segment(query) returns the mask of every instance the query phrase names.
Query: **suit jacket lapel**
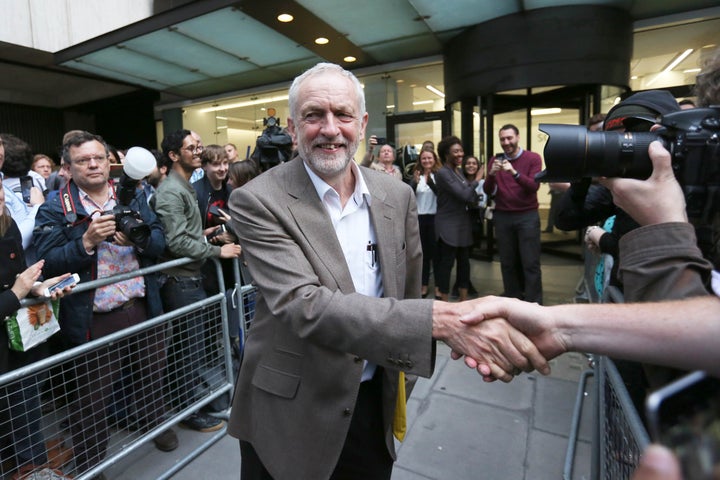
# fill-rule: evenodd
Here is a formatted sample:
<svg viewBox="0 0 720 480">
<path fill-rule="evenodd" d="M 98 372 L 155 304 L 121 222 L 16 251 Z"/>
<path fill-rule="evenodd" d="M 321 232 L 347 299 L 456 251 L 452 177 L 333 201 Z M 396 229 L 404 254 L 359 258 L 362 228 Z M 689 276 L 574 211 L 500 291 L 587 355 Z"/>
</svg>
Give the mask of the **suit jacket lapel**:
<svg viewBox="0 0 720 480">
<path fill-rule="evenodd" d="M 310 248 L 314 250 L 317 256 L 336 281 L 339 289 L 345 293 L 355 292 L 353 281 L 344 259 L 344 255 L 327 212 L 319 198 L 315 189 L 304 167 L 302 159 L 298 158 L 291 162 L 294 166 L 285 170 L 285 175 L 286 190 L 290 197 L 288 201 L 288 209 L 293 217 L 299 229 L 305 237 Z"/>
<path fill-rule="evenodd" d="M 364 177 L 372 196 L 370 211 L 370 216 L 374 226 L 377 240 L 379 258 L 383 283 L 384 297 L 402 298 L 398 288 L 396 265 L 396 253 L 395 246 L 397 242 L 395 235 L 395 221 L 405 221 L 396 218 L 396 207 L 387 201 L 387 193 L 379 184 L 375 182 L 369 174 Z"/>
</svg>

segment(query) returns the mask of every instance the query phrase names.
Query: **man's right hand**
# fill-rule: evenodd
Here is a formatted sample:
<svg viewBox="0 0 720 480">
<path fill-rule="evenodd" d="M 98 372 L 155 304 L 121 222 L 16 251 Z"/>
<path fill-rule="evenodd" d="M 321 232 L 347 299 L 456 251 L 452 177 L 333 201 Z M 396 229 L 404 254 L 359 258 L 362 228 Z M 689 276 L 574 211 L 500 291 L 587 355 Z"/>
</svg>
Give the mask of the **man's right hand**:
<svg viewBox="0 0 720 480">
<path fill-rule="evenodd" d="M 116 227 L 115 218 L 113 214 L 102 214 L 94 217 L 91 221 L 87 230 L 82 237 L 82 241 L 86 251 L 91 251 L 100 243 L 115 233 Z"/>
<path fill-rule="evenodd" d="M 502 170 L 503 166 L 502 161 L 503 160 L 495 158 L 492 162 L 492 165 L 488 173 L 489 175 L 494 176 L 495 176 L 498 171 Z"/>
<path fill-rule="evenodd" d="M 480 321 L 463 323 L 457 320 L 473 312 L 473 302 L 449 303 L 436 301 L 433 305 L 433 337 L 442 340 L 452 348 L 454 360 L 465 355 L 465 363 L 472 368 L 477 368 L 486 381 L 497 379 L 508 382 L 521 371 L 531 371 L 535 369 L 546 375 L 550 370 L 546 359 L 529 338 L 496 315 L 493 319 L 482 317 Z"/>
</svg>

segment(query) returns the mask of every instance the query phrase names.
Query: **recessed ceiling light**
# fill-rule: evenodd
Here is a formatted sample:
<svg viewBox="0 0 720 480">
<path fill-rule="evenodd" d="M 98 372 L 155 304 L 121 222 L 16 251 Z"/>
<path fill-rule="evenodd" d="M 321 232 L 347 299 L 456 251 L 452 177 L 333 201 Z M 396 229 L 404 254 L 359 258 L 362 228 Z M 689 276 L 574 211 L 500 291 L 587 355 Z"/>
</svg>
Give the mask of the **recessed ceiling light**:
<svg viewBox="0 0 720 480">
<path fill-rule="evenodd" d="M 315 43 L 319 45 L 324 45 L 329 43 L 329 41 L 327 38 L 323 37 L 319 37 L 315 39 Z"/>
<path fill-rule="evenodd" d="M 690 68 L 692 69 L 687 69 L 682 72 L 684 73 L 696 73 L 701 71 L 701 69 L 699 68 Z"/>
<path fill-rule="evenodd" d="M 638 76 L 637 75 L 633 75 L 632 77 L 631 75 L 631 80 L 637 80 L 638 78 Z"/>
<path fill-rule="evenodd" d="M 281 22 L 286 23 L 290 22 L 294 20 L 294 17 L 290 14 L 284 13 L 277 16 L 277 20 Z"/>
<path fill-rule="evenodd" d="M 397 79 L 396 82 L 398 84 L 404 83 L 404 80 L 402 79 Z"/>
<path fill-rule="evenodd" d="M 357 58 L 353 56 L 345 56 L 343 60 L 348 63 L 351 63 L 357 61 Z"/>
</svg>

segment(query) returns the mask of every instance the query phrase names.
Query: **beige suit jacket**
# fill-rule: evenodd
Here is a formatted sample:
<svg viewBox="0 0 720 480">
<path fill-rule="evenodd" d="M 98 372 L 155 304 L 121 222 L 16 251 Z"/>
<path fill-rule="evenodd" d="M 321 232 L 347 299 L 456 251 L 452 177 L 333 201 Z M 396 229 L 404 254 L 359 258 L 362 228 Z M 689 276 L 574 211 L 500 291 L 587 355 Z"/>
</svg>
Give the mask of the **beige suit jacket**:
<svg viewBox="0 0 720 480">
<path fill-rule="evenodd" d="M 372 196 L 370 214 L 376 233 L 385 298 L 374 298 L 357 294 L 331 221 L 300 159 L 269 169 L 250 183 L 232 192 L 229 203 L 233 228 L 238 236 L 259 293 L 254 321 L 249 331 L 233 402 L 229 433 L 252 444 L 266 468 L 276 480 L 318 480 L 330 477 L 339 457 L 350 423 L 365 359 L 384 367 L 383 405 L 387 449 L 395 457 L 391 426 L 397 391 L 398 370 L 427 377 L 433 373 L 435 344 L 432 338 L 432 300 L 419 300 L 422 257 L 414 193 L 407 185 L 385 174 L 360 167 Z"/>
</svg>

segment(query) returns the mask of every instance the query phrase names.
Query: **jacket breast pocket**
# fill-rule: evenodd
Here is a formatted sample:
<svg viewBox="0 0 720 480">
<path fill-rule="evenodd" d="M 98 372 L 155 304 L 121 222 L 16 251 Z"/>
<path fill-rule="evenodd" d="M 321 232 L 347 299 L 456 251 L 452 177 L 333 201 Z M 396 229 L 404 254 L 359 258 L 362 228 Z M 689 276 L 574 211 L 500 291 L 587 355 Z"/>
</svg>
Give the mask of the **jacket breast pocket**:
<svg viewBox="0 0 720 480">
<path fill-rule="evenodd" d="M 266 366 L 260 365 L 253 378 L 252 383 L 255 387 L 274 395 L 289 399 L 295 398 L 300 382 L 300 377 L 296 375 L 291 374 Z"/>
</svg>

